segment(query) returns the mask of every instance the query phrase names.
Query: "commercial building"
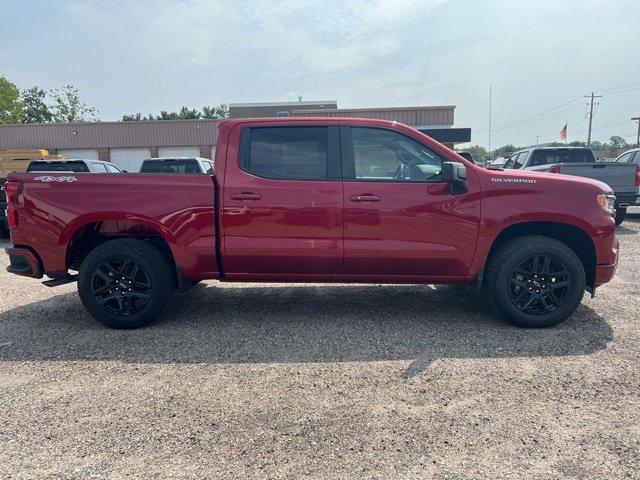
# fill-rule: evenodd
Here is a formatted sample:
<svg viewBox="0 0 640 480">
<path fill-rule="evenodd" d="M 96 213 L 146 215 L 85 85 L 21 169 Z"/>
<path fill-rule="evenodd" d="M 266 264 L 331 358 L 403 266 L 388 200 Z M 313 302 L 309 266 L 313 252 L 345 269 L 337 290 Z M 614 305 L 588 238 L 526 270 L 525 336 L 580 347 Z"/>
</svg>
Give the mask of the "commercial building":
<svg viewBox="0 0 640 480">
<path fill-rule="evenodd" d="M 0 149 L 30 149 L 45 148 L 52 154 L 63 154 L 70 158 L 98 159 L 112 162 L 122 169 L 133 172 L 139 171 L 140 165 L 145 158 L 161 156 L 193 156 L 211 158 L 217 139 L 217 120 L 182 120 L 178 121 L 110 122 L 57 124 L 0 125 Z"/>
<path fill-rule="evenodd" d="M 36 124 L 0 125 L 0 149 L 8 150 L 23 149 L 47 149 L 50 154 L 61 154 L 71 158 L 97 159 L 112 162 L 121 168 L 131 172 L 138 172 L 144 158 L 163 156 L 184 156 L 213 158 L 217 137 L 218 120 L 172 120 L 168 121 L 108 122 L 59 124 Z M 229 109 L 231 118 L 307 116 L 348 117 L 387 119 L 410 125 L 450 147 L 457 143 L 468 142 L 471 138 L 471 128 L 454 128 L 454 116 L 455 106 L 436 106 L 391 108 L 339 109 L 336 101 L 303 101 L 296 102 L 231 104 Z"/>
<path fill-rule="evenodd" d="M 275 102 L 253 103 L 235 103 L 229 104 L 229 113 L 231 118 L 247 118 L 270 117 L 287 117 L 296 115 L 299 111 L 318 112 L 322 110 L 337 110 L 337 100 L 319 101 L 303 101 L 300 96 L 298 102 Z"/>
</svg>

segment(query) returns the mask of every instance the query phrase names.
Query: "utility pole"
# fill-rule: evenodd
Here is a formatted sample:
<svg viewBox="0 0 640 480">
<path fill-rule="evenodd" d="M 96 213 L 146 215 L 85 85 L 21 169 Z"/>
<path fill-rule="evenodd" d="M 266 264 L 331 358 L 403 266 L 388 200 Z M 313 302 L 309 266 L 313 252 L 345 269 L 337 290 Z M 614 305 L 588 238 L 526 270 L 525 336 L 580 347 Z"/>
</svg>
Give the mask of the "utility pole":
<svg viewBox="0 0 640 480">
<path fill-rule="evenodd" d="M 536 147 L 538 147 L 540 135 L 539 135 L 537 136 L 536 137 Z"/>
<path fill-rule="evenodd" d="M 492 112 L 492 86 L 490 83 L 489 94 L 489 122 L 488 143 L 488 151 L 489 161 L 491 161 L 491 134 Z"/>
<path fill-rule="evenodd" d="M 589 124 L 588 130 L 588 134 L 587 145 L 590 145 L 591 143 L 592 124 L 594 103 L 594 98 L 600 98 L 603 96 L 601 95 L 595 95 L 593 91 L 589 97 L 589 95 L 585 95 L 586 98 L 590 98 Z"/>
<path fill-rule="evenodd" d="M 640 115 L 639 117 L 635 117 L 631 118 L 632 121 L 636 121 L 638 123 L 637 138 L 636 147 L 639 148 L 640 148 Z"/>
</svg>

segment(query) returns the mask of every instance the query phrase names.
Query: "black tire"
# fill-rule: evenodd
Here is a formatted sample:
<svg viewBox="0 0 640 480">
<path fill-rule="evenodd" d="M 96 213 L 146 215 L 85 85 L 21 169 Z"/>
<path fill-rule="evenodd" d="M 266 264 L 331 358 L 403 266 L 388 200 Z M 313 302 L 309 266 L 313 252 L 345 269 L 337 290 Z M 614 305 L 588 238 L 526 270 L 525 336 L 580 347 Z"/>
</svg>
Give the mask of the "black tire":
<svg viewBox="0 0 640 480">
<path fill-rule="evenodd" d="M 616 210 L 615 219 L 615 225 L 617 226 L 623 223 L 627 213 L 627 208 L 622 208 L 618 207 Z"/>
<path fill-rule="evenodd" d="M 585 287 L 585 272 L 582 263 L 574 251 L 562 242 L 545 236 L 531 235 L 517 238 L 500 247 L 489 259 L 485 274 L 485 289 L 490 305 L 515 325 L 530 328 L 540 328 L 552 326 L 561 322 L 570 316 L 581 302 Z"/>
<path fill-rule="evenodd" d="M 117 239 L 103 243 L 88 254 L 81 264 L 78 277 L 78 291 L 82 302 L 92 317 L 110 327 L 120 329 L 129 329 L 142 327 L 153 321 L 165 307 L 169 300 L 175 284 L 174 270 L 169 259 L 158 249 L 148 242 L 135 239 Z"/>
</svg>

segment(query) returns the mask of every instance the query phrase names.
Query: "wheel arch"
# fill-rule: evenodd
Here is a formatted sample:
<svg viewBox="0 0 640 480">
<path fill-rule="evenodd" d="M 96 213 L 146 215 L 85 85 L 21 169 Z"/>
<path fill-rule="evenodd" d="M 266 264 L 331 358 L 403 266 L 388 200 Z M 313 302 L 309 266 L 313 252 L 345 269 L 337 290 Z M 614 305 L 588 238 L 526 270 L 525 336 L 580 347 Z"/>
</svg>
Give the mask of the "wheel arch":
<svg viewBox="0 0 640 480">
<path fill-rule="evenodd" d="M 89 252 L 99 245 L 109 240 L 120 238 L 135 238 L 147 241 L 155 246 L 175 265 L 173 247 L 175 240 L 172 234 L 161 224 L 151 219 L 143 217 L 127 217 L 110 215 L 98 216 L 93 215 L 79 220 L 68 226 L 60 237 L 60 243 L 66 246 L 65 267 L 76 269 Z"/>
<path fill-rule="evenodd" d="M 590 288 L 594 288 L 595 280 L 596 254 L 596 248 L 590 236 L 583 229 L 570 224 L 557 222 L 535 221 L 512 224 L 506 227 L 497 235 L 492 244 L 487 257 L 486 264 L 490 261 L 493 254 L 503 245 L 514 239 L 528 235 L 540 235 L 553 238 L 563 243 L 573 250 L 579 258 L 584 268 L 586 279 L 586 285 Z"/>
</svg>

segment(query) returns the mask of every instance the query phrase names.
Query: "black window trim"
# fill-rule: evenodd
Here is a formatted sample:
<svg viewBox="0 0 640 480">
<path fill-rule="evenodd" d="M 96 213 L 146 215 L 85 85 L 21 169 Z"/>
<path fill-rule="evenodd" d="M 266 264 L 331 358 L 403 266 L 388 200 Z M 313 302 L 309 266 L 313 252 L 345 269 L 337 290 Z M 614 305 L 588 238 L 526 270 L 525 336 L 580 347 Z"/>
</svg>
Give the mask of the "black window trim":
<svg viewBox="0 0 640 480">
<path fill-rule="evenodd" d="M 440 180 L 406 180 L 384 179 L 359 179 L 355 177 L 355 157 L 353 147 L 352 128 L 362 128 L 382 130 L 396 133 L 419 143 L 441 159 L 443 163 L 448 160 L 430 149 L 430 148 L 412 137 L 404 133 L 397 130 L 378 126 L 360 125 L 349 125 L 345 126 L 340 126 L 340 144 L 342 160 L 342 176 L 344 182 L 363 183 L 384 183 L 407 184 L 442 184 L 447 183 L 440 176 Z"/>
<path fill-rule="evenodd" d="M 242 127 L 240 137 L 240 151 L 238 157 L 238 167 L 244 172 L 255 177 L 269 180 L 284 181 L 341 181 L 341 170 L 340 139 L 337 125 L 325 124 L 295 125 L 279 124 L 271 126 L 248 126 Z M 327 155 L 326 178 L 294 178 L 268 177 L 256 174 L 247 168 L 249 162 L 251 143 L 251 132 L 256 129 L 283 128 L 308 128 L 318 127 L 327 129 Z"/>
</svg>

